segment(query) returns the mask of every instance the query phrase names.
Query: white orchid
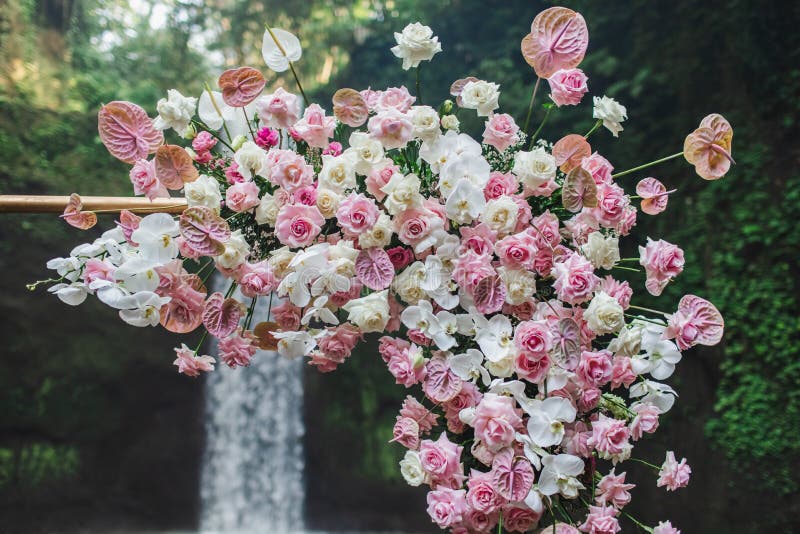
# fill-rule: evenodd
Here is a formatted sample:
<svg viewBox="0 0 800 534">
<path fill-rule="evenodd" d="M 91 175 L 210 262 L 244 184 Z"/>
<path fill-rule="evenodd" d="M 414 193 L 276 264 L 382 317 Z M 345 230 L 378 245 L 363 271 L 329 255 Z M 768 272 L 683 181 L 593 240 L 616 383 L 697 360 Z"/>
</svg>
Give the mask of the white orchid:
<svg viewBox="0 0 800 534">
<path fill-rule="evenodd" d="M 308 308 L 301 320 L 301 324 L 308 325 L 311 320 L 315 318 L 325 323 L 330 324 L 337 325 L 339 324 L 339 320 L 336 316 L 327 306 L 329 300 L 327 296 L 318 296 Z"/>
<path fill-rule="evenodd" d="M 460 181 L 464 179 L 482 192 L 490 177 L 491 171 L 490 165 L 482 155 L 467 152 L 455 158 L 450 158 L 441 166 L 438 184 L 439 189 L 442 195 L 448 199 Z"/>
<path fill-rule="evenodd" d="M 530 416 L 527 427 L 530 438 L 538 447 L 549 447 L 561 443 L 565 433 L 564 424 L 574 422 L 576 415 L 576 410 L 570 401 L 562 397 L 550 397 L 543 400 L 534 399 L 524 409 Z"/>
<path fill-rule="evenodd" d="M 433 334 L 432 338 L 435 344 L 442 350 L 448 350 L 457 344 L 454 334 L 458 332 L 458 317 L 454 314 L 446 310 L 441 310 L 435 315 L 439 327 L 439 331 Z"/>
<path fill-rule="evenodd" d="M 151 260 L 146 259 L 139 257 L 126 260 L 115 272 L 115 279 L 123 285 L 126 290 L 132 293 L 143 291 L 155 291 L 159 284 L 160 278 L 155 269 L 159 264 Z"/>
<path fill-rule="evenodd" d="M 452 160 L 457 160 L 468 155 L 482 157 L 482 148 L 480 144 L 470 136 L 466 134 L 460 134 L 451 130 L 432 142 L 424 142 L 420 148 L 420 157 L 430 165 L 431 169 L 434 174 L 439 174 L 443 166 Z"/>
<path fill-rule="evenodd" d="M 73 282 L 69 284 L 62 283 L 54 285 L 48 288 L 48 292 L 55 294 L 61 301 L 69 305 L 76 306 L 82 304 L 85 300 L 88 294 L 87 286 L 81 282 Z"/>
<path fill-rule="evenodd" d="M 152 292 L 146 291 L 142 291 L 126 297 L 120 304 L 125 308 L 120 310 L 119 314 L 122 320 L 131 325 L 138 327 L 155 326 L 159 324 L 161 307 L 170 301 L 171 297 L 162 297 Z"/>
<path fill-rule="evenodd" d="M 454 289 L 450 271 L 446 269 L 440 257 L 436 254 L 428 255 L 425 261 L 424 272 L 424 276 L 420 283 L 421 288 L 425 291 L 427 295 L 435 300 L 438 305 L 447 310 L 451 309 L 458 304 L 458 296 L 453 293 Z"/>
<path fill-rule="evenodd" d="M 436 334 L 441 333 L 441 327 L 436 317 L 433 313 L 433 309 L 431 303 L 425 300 L 420 300 L 416 306 L 410 306 L 404 309 L 400 316 L 401 321 L 407 328 L 418 330 L 427 336 L 432 338 Z"/>
<path fill-rule="evenodd" d="M 543 467 L 538 480 L 538 489 L 543 495 L 551 496 L 559 493 L 569 499 L 577 498 L 579 490 L 586 489 L 576 477 L 584 472 L 584 461 L 579 457 L 567 454 L 559 454 L 557 455 L 549 455 L 542 458 Z"/>
<path fill-rule="evenodd" d="M 477 333 L 475 339 L 482 351 L 490 362 L 496 363 L 514 354 L 513 329 L 510 319 L 504 315 L 496 315 L 487 321 L 482 315 L 476 322 Z M 473 316 L 474 319 L 479 316 Z"/>
<path fill-rule="evenodd" d="M 676 344 L 670 340 L 661 339 L 666 326 L 648 324 L 643 330 L 641 341 L 641 348 L 645 354 L 632 357 L 631 362 L 633 371 L 637 374 L 649 373 L 655 380 L 665 380 L 673 374 L 676 364 L 680 362 L 682 355 Z"/>
<path fill-rule="evenodd" d="M 641 397 L 640 401 L 652 404 L 658 408 L 662 414 L 668 412 L 674 404 L 677 394 L 674 389 L 665 384 L 649 380 L 643 380 L 632 385 L 629 390 L 629 397 L 634 398 Z"/>
<path fill-rule="evenodd" d="M 468 224 L 478 217 L 485 207 L 486 203 L 483 191 L 475 185 L 466 179 L 461 178 L 447 198 L 445 205 L 445 210 L 448 218 L 459 224 Z"/>
<path fill-rule="evenodd" d="M 179 250 L 178 244 L 175 238 L 179 236 L 180 232 L 178 222 L 171 216 L 165 213 L 156 213 L 148 215 L 141 220 L 138 227 L 131 235 L 131 239 L 139 245 L 139 250 L 142 258 L 157 263 L 164 264 L 176 258 Z"/>
<path fill-rule="evenodd" d="M 308 331 L 289 331 L 287 332 L 274 332 L 273 335 L 277 340 L 277 352 L 282 356 L 291 360 L 300 357 L 307 356 L 315 347 L 317 343 L 314 337 Z"/>
<path fill-rule="evenodd" d="M 448 364 L 451 370 L 461 379 L 467 381 L 475 382 L 479 379 L 483 380 L 484 385 L 489 385 L 491 379 L 487 370 L 483 366 L 484 356 L 478 349 L 468 349 L 465 353 L 448 356 Z"/>
</svg>

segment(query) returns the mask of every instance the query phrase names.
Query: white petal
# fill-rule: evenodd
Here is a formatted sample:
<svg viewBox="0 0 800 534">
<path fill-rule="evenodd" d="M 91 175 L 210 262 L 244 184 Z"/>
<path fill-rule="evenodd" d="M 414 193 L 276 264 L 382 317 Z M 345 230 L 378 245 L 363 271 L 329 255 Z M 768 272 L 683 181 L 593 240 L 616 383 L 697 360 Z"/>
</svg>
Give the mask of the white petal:
<svg viewBox="0 0 800 534">
<path fill-rule="evenodd" d="M 302 49 L 299 39 L 294 35 L 288 31 L 272 27 L 271 34 L 269 30 L 265 31 L 262 43 L 262 54 L 266 64 L 272 70 L 276 72 L 285 72 L 289 67 L 289 62 L 299 60 L 302 54 Z M 280 47 L 275 41 L 275 38 L 280 43 Z"/>
</svg>

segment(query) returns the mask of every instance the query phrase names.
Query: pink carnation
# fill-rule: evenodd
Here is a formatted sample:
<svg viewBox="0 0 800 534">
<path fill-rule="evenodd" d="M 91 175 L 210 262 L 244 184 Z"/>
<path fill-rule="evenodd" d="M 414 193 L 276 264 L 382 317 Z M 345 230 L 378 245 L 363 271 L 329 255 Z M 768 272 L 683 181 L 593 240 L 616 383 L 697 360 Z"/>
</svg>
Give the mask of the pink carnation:
<svg viewBox="0 0 800 534">
<path fill-rule="evenodd" d="M 610 275 L 608 275 L 601 280 L 598 290 L 603 292 L 615 298 L 623 309 L 626 310 L 630 307 L 630 300 L 633 292 L 632 289 L 627 281 L 617 281 Z"/>
<path fill-rule="evenodd" d="M 619 523 L 616 517 L 617 512 L 615 508 L 608 506 L 589 506 L 589 513 L 584 523 L 577 528 L 581 531 L 590 534 L 615 534 L 621 530 Z"/>
<path fill-rule="evenodd" d="M 395 354 L 389 359 L 388 364 L 389 372 L 395 377 L 396 383 L 409 387 L 421 382 L 425 379 L 426 373 L 425 361 L 421 356 L 420 350 L 412 345 L 412 348 L 400 352 Z"/>
<path fill-rule="evenodd" d="M 427 498 L 428 507 L 427 511 L 433 522 L 437 524 L 440 528 L 454 527 L 463 520 L 468 511 L 465 490 L 458 490 L 443 488 L 428 493 Z"/>
<path fill-rule="evenodd" d="M 325 219 L 316 207 L 300 205 L 285 205 L 279 210 L 276 221 L 275 233 L 281 243 L 294 248 L 309 246 L 319 234 Z"/>
<path fill-rule="evenodd" d="M 476 440 L 480 440 L 492 451 L 497 451 L 512 444 L 516 430 L 522 427 L 522 420 L 515 407 L 515 400 L 510 397 L 487 393 L 476 408 L 472 425 L 474 427 Z"/>
<path fill-rule="evenodd" d="M 598 505 L 606 505 L 610 504 L 619 509 L 631 502 L 631 496 L 629 491 L 635 487 L 635 484 L 631 484 L 625 483 L 626 472 L 617 476 L 613 470 L 598 482 L 595 494 L 595 498 Z"/>
<path fill-rule="evenodd" d="M 218 353 L 222 361 L 230 367 L 233 368 L 237 366 L 249 366 L 252 357 L 255 353 L 257 348 L 254 344 L 252 334 L 240 330 L 218 341 Z"/>
<path fill-rule="evenodd" d="M 178 367 L 178 372 L 191 377 L 197 377 L 202 372 L 209 372 L 214 370 L 214 365 L 215 361 L 213 357 L 205 355 L 203 356 L 197 356 L 194 351 L 189 349 L 184 343 L 182 346 L 174 349 L 177 356 L 174 365 Z"/>
<path fill-rule="evenodd" d="M 483 133 L 483 143 L 489 145 L 502 152 L 519 141 L 519 129 L 512 116 L 505 114 L 491 114 L 485 124 L 485 129 Z"/>
<path fill-rule="evenodd" d="M 206 152 L 211 150 L 218 142 L 216 138 L 212 136 L 210 132 L 204 131 L 200 131 L 195 137 L 192 141 L 192 147 L 195 151 L 200 152 Z"/>
<path fill-rule="evenodd" d="M 659 421 L 660 409 L 653 405 L 648 403 L 638 403 L 631 408 L 636 414 L 630 425 L 632 439 L 635 441 L 641 438 L 644 433 L 654 433 L 657 429 L 659 425 Z"/>
<path fill-rule="evenodd" d="M 256 144 L 264 149 L 268 149 L 278 145 L 280 140 L 279 132 L 271 128 L 266 127 L 258 130 L 255 140 Z"/>
<path fill-rule="evenodd" d="M 322 153 L 325 155 L 338 156 L 342 154 L 343 150 L 341 143 L 335 141 L 329 143 L 327 147 Z"/>
<path fill-rule="evenodd" d="M 669 492 L 687 486 L 689 482 L 691 473 L 691 469 L 685 458 L 677 462 L 673 451 L 667 451 L 666 459 L 659 472 L 659 477 L 657 481 L 657 486 L 661 487 L 665 486 Z"/>
<path fill-rule="evenodd" d="M 587 82 L 588 78 L 581 69 L 575 68 L 572 69 L 564 69 L 556 71 L 548 80 L 551 91 L 550 97 L 558 107 L 565 105 L 578 105 L 588 90 Z"/>
</svg>

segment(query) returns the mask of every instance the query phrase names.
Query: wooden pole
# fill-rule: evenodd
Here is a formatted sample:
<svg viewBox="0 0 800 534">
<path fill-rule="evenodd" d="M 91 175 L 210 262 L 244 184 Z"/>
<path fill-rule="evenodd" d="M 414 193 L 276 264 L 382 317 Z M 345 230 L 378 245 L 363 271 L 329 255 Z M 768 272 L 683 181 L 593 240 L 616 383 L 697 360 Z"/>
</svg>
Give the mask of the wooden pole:
<svg viewBox="0 0 800 534">
<path fill-rule="evenodd" d="M 172 198 L 160 198 L 152 201 L 144 197 L 81 196 L 84 211 L 117 213 L 122 210 L 127 210 L 139 213 L 182 213 L 187 207 L 186 199 L 178 197 Z M 0 213 L 62 213 L 69 201 L 69 196 L 25 195 L 0 195 Z"/>
</svg>

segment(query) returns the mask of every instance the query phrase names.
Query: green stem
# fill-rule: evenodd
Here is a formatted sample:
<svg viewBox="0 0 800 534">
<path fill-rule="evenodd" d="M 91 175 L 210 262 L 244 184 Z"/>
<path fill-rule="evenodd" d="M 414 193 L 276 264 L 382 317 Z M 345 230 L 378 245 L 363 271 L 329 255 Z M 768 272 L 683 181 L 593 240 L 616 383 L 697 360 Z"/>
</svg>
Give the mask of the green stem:
<svg viewBox="0 0 800 534">
<path fill-rule="evenodd" d="M 498 534 L 502 534 L 503 532 L 503 520 L 502 511 L 501 509 L 499 516 L 498 524 L 498 528 L 497 532 Z"/>
<path fill-rule="evenodd" d="M 635 320 L 642 321 L 661 326 L 666 326 L 662 323 L 660 323 L 656 321 L 641 317 L 632 315 L 630 314 L 624 314 L 624 316 Z"/>
<path fill-rule="evenodd" d="M 617 269 L 619 269 L 637 272 L 640 272 L 640 269 L 633 268 L 616 265 L 612 268 Z"/>
<path fill-rule="evenodd" d="M 645 525 L 628 513 L 624 511 L 622 511 L 623 515 L 624 515 L 629 519 L 634 522 L 637 526 L 641 528 L 647 532 L 653 532 L 652 528 Z"/>
<path fill-rule="evenodd" d="M 417 105 L 423 105 L 422 99 L 421 88 L 420 76 L 421 62 L 416 68 L 416 89 L 417 101 Z"/>
<path fill-rule="evenodd" d="M 600 119 L 598 119 L 593 126 L 584 136 L 585 139 L 588 139 L 589 136 L 601 126 L 603 121 Z"/>
<path fill-rule="evenodd" d="M 529 150 L 533 148 L 535 141 L 538 135 L 542 129 L 548 118 L 553 108 L 548 106 L 545 116 L 537 129 L 532 136 L 530 141 Z"/>
<path fill-rule="evenodd" d="M 289 66 L 297 84 L 303 98 L 306 106 L 310 106 L 310 102 L 305 93 L 293 64 L 290 60 L 289 62 Z"/>
<path fill-rule="evenodd" d="M 210 86 L 206 81 L 205 88 L 208 93 L 211 103 L 221 119 L 223 120 L 223 127 L 228 137 L 230 142 L 233 142 L 233 139 L 228 129 L 223 115 L 220 109 L 217 104 Z"/>
<path fill-rule="evenodd" d="M 678 152 L 678 153 L 638 166 L 612 175 L 612 178 L 616 178 L 638 171 L 670 160 L 679 157 L 683 155 L 683 152 Z"/>
<path fill-rule="evenodd" d="M 643 460 L 636 458 L 631 457 L 628 459 L 642 464 L 643 464 L 659 471 L 661 470 L 661 467 L 655 465 Z"/>
<path fill-rule="evenodd" d="M 540 77 L 537 77 L 532 93 L 530 101 L 526 119 L 523 130 L 525 132 L 527 132 L 529 124 L 532 114 L 535 98 L 541 79 Z"/>
<path fill-rule="evenodd" d="M 242 107 L 242 111 L 249 131 L 252 139 L 255 141 L 256 137 L 251 126 L 250 121 L 247 115 L 245 107 Z"/>
<path fill-rule="evenodd" d="M 202 345 L 208 334 L 208 330 L 204 330 L 204 332 L 200 339 L 200 340 L 197 346 L 194 351 L 196 356 L 202 346 Z"/>
<path fill-rule="evenodd" d="M 631 308 L 639 310 L 648 312 L 662 315 L 667 316 L 671 314 L 648 308 L 631 305 L 628 307 Z"/>
</svg>

